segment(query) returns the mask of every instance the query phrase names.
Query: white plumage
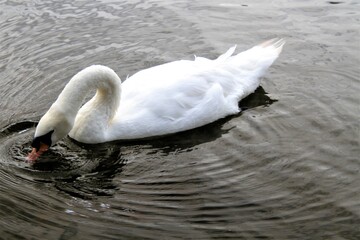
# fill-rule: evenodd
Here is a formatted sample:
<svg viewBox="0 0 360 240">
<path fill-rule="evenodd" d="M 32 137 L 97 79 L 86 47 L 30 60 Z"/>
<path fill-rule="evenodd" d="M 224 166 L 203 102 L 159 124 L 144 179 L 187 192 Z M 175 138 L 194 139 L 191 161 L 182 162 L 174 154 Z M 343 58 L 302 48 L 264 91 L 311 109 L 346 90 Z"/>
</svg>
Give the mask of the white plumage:
<svg viewBox="0 0 360 240">
<path fill-rule="evenodd" d="M 210 123 L 231 114 L 239 113 L 238 102 L 251 93 L 259 86 L 260 79 L 268 68 L 278 56 L 284 43 L 282 39 L 273 39 L 234 56 L 235 47 L 230 48 L 227 52 L 214 60 L 198 57 L 193 61 L 186 60 L 176 61 L 153 67 L 139 72 L 130 77 L 122 84 L 116 73 L 108 67 L 97 65 L 86 68 L 74 76 L 66 86 L 56 101 L 40 121 L 36 130 L 35 138 L 54 130 L 51 139 L 53 144 L 67 134 L 78 141 L 86 143 L 96 143 L 124 139 L 135 139 L 163 135 L 191 129 Z M 96 95 L 82 107 L 82 105 L 86 92 L 97 89 Z"/>
</svg>

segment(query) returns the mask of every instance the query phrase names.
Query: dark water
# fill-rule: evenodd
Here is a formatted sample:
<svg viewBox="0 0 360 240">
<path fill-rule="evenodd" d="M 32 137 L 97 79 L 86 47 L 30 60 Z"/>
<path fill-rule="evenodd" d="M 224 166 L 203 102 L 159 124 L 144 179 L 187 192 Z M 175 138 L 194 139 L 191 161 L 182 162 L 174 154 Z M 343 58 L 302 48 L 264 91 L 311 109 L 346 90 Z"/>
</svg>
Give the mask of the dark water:
<svg viewBox="0 0 360 240">
<path fill-rule="evenodd" d="M 360 59 L 359 15 L 360 5 L 357 1 L 304 1 L 300 0 L 258 1 L 164 1 L 119 1 L 20 1 L 0 1 L 0 239 L 266 239 L 360 239 L 360 130 L 359 125 Z M 191 59 L 194 55 L 214 58 L 236 43 L 241 51 L 272 37 L 286 37 L 287 43 L 281 56 L 271 68 L 256 93 L 240 103 L 246 111 L 236 116 L 226 118 L 204 127 L 164 138 L 138 142 L 101 144 L 94 146 L 77 143 L 68 138 L 60 142 L 38 163 L 31 165 L 24 161 L 37 122 L 73 75 L 84 67 L 97 63 L 111 67 L 124 79 L 140 69 L 179 59 Z"/>
</svg>

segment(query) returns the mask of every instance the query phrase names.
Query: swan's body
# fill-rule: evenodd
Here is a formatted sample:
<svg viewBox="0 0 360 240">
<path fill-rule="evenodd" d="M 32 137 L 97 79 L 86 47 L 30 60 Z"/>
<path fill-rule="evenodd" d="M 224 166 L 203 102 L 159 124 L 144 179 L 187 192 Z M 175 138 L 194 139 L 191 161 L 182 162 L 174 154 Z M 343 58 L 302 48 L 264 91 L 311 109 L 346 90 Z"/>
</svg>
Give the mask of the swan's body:
<svg viewBox="0 0 360 240">
<path fill-rule="evenodd" d="M 40 121 L 35 134 L 35 138 L 54 130 L 51 136 L 52 145 L 67 134 L 75 140 L 86 143 L 97 143 L 116 140 L 135 139 L 163 135 L 191 129 L 207 124 L 224 117 L 239 112 L 238 102 L 256 90 L 265 71 L 278 56 L 284 44 L 284 40 L 271 40 L 232 57 L 235 47 L 231 48 L 224 54 L 214 60 L 196 57 L 194 61 L 182 60 L 161 65 L 140 71 L 129 78 L 122 84 L 116 73 L 108 67 L 97 65 L 91 66 L 81 71 L 72 78 L 49 110 Z M 90 90 L 97 90 L 96 95 L 82 107 L 84 98 Z"/>
</svg>

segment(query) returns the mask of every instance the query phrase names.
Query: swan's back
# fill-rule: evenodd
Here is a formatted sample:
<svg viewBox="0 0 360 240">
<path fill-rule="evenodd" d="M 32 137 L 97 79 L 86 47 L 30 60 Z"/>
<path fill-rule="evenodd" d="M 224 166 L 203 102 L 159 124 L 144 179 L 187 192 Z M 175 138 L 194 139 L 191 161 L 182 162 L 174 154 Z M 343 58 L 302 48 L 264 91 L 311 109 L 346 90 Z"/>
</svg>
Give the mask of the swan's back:
<svg viewBox="0 0 360 240">
<path fill-rule="evenodd" d="M 169 63 L 154 67 L 138 72 L 126 80 L 122 86 L 122 94 L 120 107 L 115 118 L 114 123 L 109 131 L 109 140 L 142 138 L 172 133 L 187 130 L 207 124 L 229 115 L 239 113 L 238 102 L 256 90 L 265 71 L 274 61 L 281 51 L 284 41 L 280 40 L 271 40 L 233 56 L 235 46 L 216 59 L 212 60 L 196 56 L 194 61 L 182 60 Z"/>
</svg>

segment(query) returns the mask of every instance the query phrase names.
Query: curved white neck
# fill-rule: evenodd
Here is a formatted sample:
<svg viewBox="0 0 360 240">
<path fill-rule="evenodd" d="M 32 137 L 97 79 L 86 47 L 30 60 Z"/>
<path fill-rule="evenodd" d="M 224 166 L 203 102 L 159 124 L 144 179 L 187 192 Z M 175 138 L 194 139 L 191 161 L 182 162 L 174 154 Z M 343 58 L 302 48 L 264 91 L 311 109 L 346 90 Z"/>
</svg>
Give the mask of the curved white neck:
<svg viewBox="0 0 360 240">
<path fill-rule="evenodd" d="M 73 77 L 65 87 L 54 104 L 54 107 L 61 111 L 73 120 L 74 120 L 83 103 L 84 99 L 90 91 L 97 90 L 96 94 L 91 101 L 97 105 L 103 112 L 105 111 L 107 117 L 111 119 L 114 115 L 119 106 L 121 93 L 121 81 L 117 74 L 111 69 L 107 67 L 99 65 L 93 65 L 82 70 Z"/>
</svg>

